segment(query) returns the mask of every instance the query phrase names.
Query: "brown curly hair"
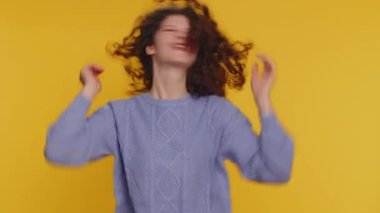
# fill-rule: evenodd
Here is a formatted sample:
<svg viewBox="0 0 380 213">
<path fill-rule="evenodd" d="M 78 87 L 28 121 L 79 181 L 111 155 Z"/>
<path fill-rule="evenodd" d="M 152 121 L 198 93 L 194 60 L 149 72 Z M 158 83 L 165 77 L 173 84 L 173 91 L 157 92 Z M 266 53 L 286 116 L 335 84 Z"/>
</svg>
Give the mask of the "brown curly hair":
<svg viewBox="0 0 380 213">
<path fill-rule="evenodd" d="M 152 59 L 145 51 L 145 47 L 152 44 L 155 33 L 159 28 L 162 21 L 169 15 L 184 15 L 190 20 L 190 29 L 188 38 L 188 42 L 191 48 L 197 48 L 198 52 L 196 60 L 189 68 L 187 74 L 186 87 L 191 96 L 201 96 L 212 95 L 225 96 L 225 87 L 226 83 L 230 88 L 241 90 L 245 82 L 244 68 L 248 53 L 253 46 L 252 42 L 245 43 L 238 41 L 231 43 L 221 31 L 217 28 L 217 24 L 211 16 L 207 6 L 195 0 L 184 0 L 185 6 L 177 6 L 173 3 L 179 0 L 168 0 L 173 6 L 157 9 L 138 19 L 137 26 L 134 27 L 129 36 L 123 38 L 123 43 L 114 42 L 108 50 L 112 56 L 122 59 L 124 68 L 127 73 L 132 79 L 131 86 L 135 87 L 135 91 L 128 91 L 129 94 L 134 94 L 149 91 L 152 86 L 153 76 Z M 163 2 L 166 0 L 155 0 L 158 2 Z M 142 79 L 142 86 L 138 86 Z"/>
</svg>

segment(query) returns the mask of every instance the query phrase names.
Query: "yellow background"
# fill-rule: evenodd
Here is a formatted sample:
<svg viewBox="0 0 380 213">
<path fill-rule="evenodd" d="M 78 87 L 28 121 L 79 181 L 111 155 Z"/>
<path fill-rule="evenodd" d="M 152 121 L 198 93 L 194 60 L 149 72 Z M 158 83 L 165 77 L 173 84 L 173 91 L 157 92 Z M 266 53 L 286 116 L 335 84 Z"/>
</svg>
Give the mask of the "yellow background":
<svg viewBox="0 0 380 213">
<path fill-rule="evenodd" d="M 275 213 L 279 212 L 326 213 L 380 213 L 380 136 L 380 103 L 380 53 L 380 2 L 376 0 L 347 1 L 335 0 L 267 0 L 263 1 L 249 0 L 208 0 L 208 4 L 221 29 L 233 40 L 250 40 L 256 43 L 255 51 L 269 55 L 277 65 L 277 77 L 271 94 L 272 102 L 280 120 L 293 137 L 296 144 L 296 153 L 291 182 L 283 185 L 260 184 L 243 180 L 234 165 L 226 160 L 231 183 L 233 213 Z M 105 67 L 105 72 L 101 75 L 102 91 L 92 105 L 91 112 L 112 98 L 123 98 L 128 80 L 120 64 L 105 53 L 105 44 L 111 41 L 119 41 L 129 32 L 136 16 L 147 11 L 154 5 L 150 0 L 92 0 L 66 1 L 36 0 L 32 1 L 0 0 L 0 98 L 1 102 L 0 119 L 1 166 L 0 181 L 0 212 L 56 212 L 84 212 L 101 213 L 114 211 L 113 182 L 113 157 L 108 157 L 80 168 L 65 168 L 53 166 L 45 161 L 43 153 L 47 128 L 80 90 L 79 71 L 86 62 L 95 62 Z M 259 131 L 260 124 L 257 115 L 257 110 L 250 89 L 250 71 L 247 83 L 241 92 L 229 90 L 228 98 L 242 109 L 252 122 L 255 130 Z M 253 56 L 252 51 L 248 65 L 250 69 Z"/>
</svg>

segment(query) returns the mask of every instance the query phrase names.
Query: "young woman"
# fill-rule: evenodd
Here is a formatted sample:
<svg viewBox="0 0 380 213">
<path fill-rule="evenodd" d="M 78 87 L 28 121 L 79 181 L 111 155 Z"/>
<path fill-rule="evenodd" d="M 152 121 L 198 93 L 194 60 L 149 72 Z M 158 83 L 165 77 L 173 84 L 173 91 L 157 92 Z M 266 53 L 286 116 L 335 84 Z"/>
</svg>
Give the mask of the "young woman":
<svg viewBox="0 0 380 213">
<path fill-rule="evenodd" d="M 252 129 L 251 123 L 239 109 L 224 97 L 225 85 L 235 88 L 241 88 L 245 81 L 243 71 L 246 57 L 251 45 L 237 42 L 232 43 L 219 31 L 206 6 L 196 1 L 188 1 L 185 7 L 174 6 L 158 9 L 144 16 L 140 23 L 122 43 L 116 43 L 111 53 L 128 61 L 138 58 L 138 63 L 125 63 L 125 69 L 135 82 L 142 82 L 139 89 L 135 90 L 138 94 L 130 98 L 110 101 L 86 118 L 88 109 L 101 87 L 97 75 L 103 72 L 103 68 L 94 64 L 85 65 L 80 73 L 80 79 L 84 86 L 71 103 L 55 122 L 48 128 L 45 155 L 46 159 L 51 162 L 64 165 L 79 166 L 108 155 L 114 155 L 114 188 L 117 205 L 115 209 L 115 213 L 180 213 L 184 212 L 201 213 L 230 213 L 231 209 L 228 177 L 224 165 L 224 160 L 229 159 L 237 165 L 243 177 L 249 180 L 261 182 L 284 183 L 290 180 L 294 151 L 294 145 L 291 137 L 284 130 L 271 106 L 269 94 L 274 80 L 275 70 L 274 64 L 267 56 L 259 55 L 264 63 L 264 74 L 260 77 L 256 63 L 252 69 L 251 86 L 259 112 L 261 123 L 261 132 L 258 136 Z"/>
</svg>

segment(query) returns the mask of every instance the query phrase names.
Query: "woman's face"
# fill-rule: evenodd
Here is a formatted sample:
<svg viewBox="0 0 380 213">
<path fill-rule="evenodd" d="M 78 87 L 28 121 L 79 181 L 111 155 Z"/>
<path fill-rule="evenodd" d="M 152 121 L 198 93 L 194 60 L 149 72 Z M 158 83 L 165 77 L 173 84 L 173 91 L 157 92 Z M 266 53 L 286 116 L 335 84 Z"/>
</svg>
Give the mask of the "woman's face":
<svg viewBox="0 0 380 213">
<path fill-rule="evenodd" d="M 160 26 L 155 35 L 154 40 L 154 44 L 146 47 L 147 54 L 151 56 L 153 60 L 155 60 L 161 64 L 163 63 L 169 65 L 182 67 L 186 69 L 191 66 L 194 62 L 196 58 L 197 51 L 190 51 L 190 47 L 187 43 L 187 39 L 190 28 L 190 24 L 188 18 L 183 15 L 170 15 L 162 21 Z"/>
</svg>

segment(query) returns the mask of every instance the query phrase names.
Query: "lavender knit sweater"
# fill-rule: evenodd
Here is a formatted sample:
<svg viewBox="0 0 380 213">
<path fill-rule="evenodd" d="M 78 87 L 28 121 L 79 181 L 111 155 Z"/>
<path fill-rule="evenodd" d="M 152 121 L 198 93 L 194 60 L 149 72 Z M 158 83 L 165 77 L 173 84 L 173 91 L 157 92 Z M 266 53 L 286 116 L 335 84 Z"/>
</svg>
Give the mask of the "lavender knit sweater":
<svg viewBox="0 0 380 213">
<path fill-rule="evenodd" d="M 57 164 L 72 166 L 79 166 L 108 155 L 114 155 L 114 193 L 116 200 L 115 213 L 231 213 L 229 181 L 224 164 L 225 159 L 232 160 L 238 167 L 243 177 L 251 181 L 280 183 L 289 181 L 293 162 L 294 145 L 291 137 L 284 130 L 274 112 L 266 116 L 259 114 L 261 122 L 261 132 L 258 136 L 253 130 L 250 122 L 238 108 L 225 98 L 214 95 L 198 98 L 189 95 L 177 100 L 156 99 L 148 93 L 143 93 L 127 99 L 112 100 L 97 110 L 90 116 L 85 116 L 92 103 L 79 92 L 71 103 L 48 129 L 44 154 L 48 161 Z"/>
</svg>

